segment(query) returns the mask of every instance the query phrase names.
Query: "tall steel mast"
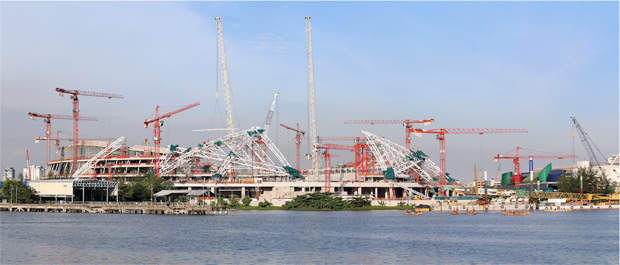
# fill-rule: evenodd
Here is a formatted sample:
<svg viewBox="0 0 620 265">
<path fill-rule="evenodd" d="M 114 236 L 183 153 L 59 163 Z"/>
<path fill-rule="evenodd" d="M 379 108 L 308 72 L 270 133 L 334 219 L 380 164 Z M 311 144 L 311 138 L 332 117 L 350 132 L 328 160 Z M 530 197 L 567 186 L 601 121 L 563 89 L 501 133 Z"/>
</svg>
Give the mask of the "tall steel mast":
<svg viewBox="0 0 620 265">
<path fill-rule="evenodd" d="M 314 71 L 313 68 L 312 43 L 311 24 L 310 20 L 311 16 L 305 17 L 306 21 L 307 52 L 308 68 L 308 88 L 309 110 L 309 128 L 312 147 L 311 151 L 312 165 L 314 180 L 318 180 L 319 174 L 319 165 L 320 163 L 318 151 L 318 138 L 316 124 L 315 101 Z"/>
<path fill-rule="evenodd" d="M 229 78 L 227 68 L 225 48 L 224 40 L 220 18 L 221 17 L 216 17 L 217 28 L 218 48 L 220 63 L 222 79 L 222 86 L 224 94 L 225 105 L 226 111 L 228 132 L 229 136 L 234 135 L 234 129 L 232 109 L 231 102 L 231 94 L 230 89 Z"/>
</svg>

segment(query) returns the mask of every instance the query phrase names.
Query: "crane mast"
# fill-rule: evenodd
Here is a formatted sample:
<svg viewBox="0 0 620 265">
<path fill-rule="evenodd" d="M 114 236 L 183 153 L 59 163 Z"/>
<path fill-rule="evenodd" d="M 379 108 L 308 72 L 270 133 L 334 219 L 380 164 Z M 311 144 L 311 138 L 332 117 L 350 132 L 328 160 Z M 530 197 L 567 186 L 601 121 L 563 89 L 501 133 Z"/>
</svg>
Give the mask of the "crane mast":
<svg viewBox="0 0 620 265">
<path fill-rule="evenodd" d="M 309 128 L 312 147 L 311 152 L 312 165 L 314 180 L 318 180 L 319 171 L 319 167 L 320 161 L 319 162 L 317 131 L 316 124 L 315 101 L 315 94 L 314 75 L 313 64 L 312 45 L 311 22 L 310 23 L 311 16 L 305 17 L 306 21 L 307 52 L 308 68 L 308 89 L 309 111 Z"/>
<path fill-rule="evenodd" d="M 45 114 L 41 114 L 30 112 L 27 114 L 35 121 L 37 117 L 45 119 L 43 120 L 46 124 L 46 138 L 45 136 L 46 144 L 46 165 L 49 164 L 50 158 L 50 151 L 51 129 L 51 119 L 56 119 L 75 120 L 73 121 L 80 120 L 97 121 L 97 119 L 92 117 L 88 117 L 67 115 Z M 74 149 L 75 154 L 77 151 L 77 144 L 76 135 L 74 134 Z M 74 133 L 75 133 L 76 132 L 74 129 Z"/>
<path fill-rule="evenodd" d="M 296 133 L 295 141 L 296 145 L 296 168 L 299 172 L 300 168 L 300 149 L 301 135 L 305 135 L 305 131 L 301 130 L 299 126 L 299 124 L 297 124 L 297 129 L 281 124 L 279 125 L 289 130 L 295 131 Z"/>
<path fill-rule="evenodd" d="M 175 114 L 192 108 L 200 105 L 200 101 L 192 104 L 188 105 L 174 111 L 161 115 L 159 115 L 159 110 L 160 106 L 157 106 L 155 112 L 155 117 L 152 119 L 145 119 L 144 124 L 145 128 L 148 128 L 148 123 L 154 123 L 154 138 L 153 136 L 154 144 L 154 161 L 153 159 L 154 167 L 154 172 L 155 176 L 159 177 L 159 154 L 160 150 L 161 134 L 160 136 L 161 131 L 160 127 L 163 125 L 163 121 L 160 119 L 168 118 Z"/>
<path fill-rule="evenodd" d="M 73 161 L 72 172 L 75 172 L 77 169 L 77 159 L 78 153 L 77 149 L 79 134 L 79 126 L 78 122 L 79 118 L 79 100 L 78 95 L 98 97 L 104 97 L 109 99 L 114 98 L 124 98 L 123 95 L 98 92 L 85 91 L 75 90 L 69 90 L 62 88 L 56 88 L 55 91 L 62 97 L 66 93 L 71 95 L 71 97 L 73 108 L 73 119 L 74 123 L 73 128 L 73 138 L 74 142 L 73 155 Z"/>
<path fill-rule="evenodd" d="M 267 133 L 269 129 L 270 125 L 273 115 L 275 108 L 277 98 L 279 94 L 279 92 L 275 94 L 273 100 L 271 104 L 267 115 L 265 120 L 264 127 L 265 132 L 263 133 Z"/>
<path fill-rule="evenodd" d="M 229 136 L 232 136 L 234 133 L 234 127 L 232 110 L 231 99 L 230 85 L 228 73 L 227 68 L 227 64 L 226 57 L 225 46 L 222 28 L 220 17 L 215 18 L 217 25 L 217 31 L 218 51 L 220 63 L 222 80 L 222 88 L 224 93 L 224 97 L 226 112 L 228 132 Z"/>
</svg>

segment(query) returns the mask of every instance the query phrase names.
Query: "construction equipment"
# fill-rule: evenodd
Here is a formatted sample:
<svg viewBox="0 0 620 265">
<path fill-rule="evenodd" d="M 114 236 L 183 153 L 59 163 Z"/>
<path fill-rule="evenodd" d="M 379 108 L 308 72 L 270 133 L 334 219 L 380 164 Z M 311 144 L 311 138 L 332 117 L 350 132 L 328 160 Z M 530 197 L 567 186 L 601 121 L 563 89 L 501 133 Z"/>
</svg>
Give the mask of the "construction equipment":
<svg viewBox="0 0 620 265">
<path fill-rule="evenodd" d="M 85 173 L 94 166 L 101 160 L 105 157 L 109 155 L 120 148 L 125 140 L 125 136 L 122 136 L 110 144 L 104 149 L 99 152 L 99 153 L 92 157 L 78 169 L 74 173 L 72 176 L 73 179 L 77 179 L 83 174 Z"/>
<path fill-rule="evenodd" d="M 227 121 L 228 133 L 230 135 L 234 135 L 234 130 L 233 117 L 231 99 L 231 93 L 230 82 L 228 74 L 227 65 L 225 46 L 222 28 L 221 21 L 220 17 L 216 17 L 217 30 L 218 50 L 219 57 L 221 70 L 222 82 L 222 86 L 224 94 Z"/>
<path fill-rule="evenodd" d="M 268 133 L 270 125 L 273 115 L 275 108 L 277 98 L 279 94 L 279 92 L 278 92 L 274 94 L 274 97 L 267 114 L 264 124 L 265 133 Z"/>
<path fill-rule="evenodd" d="M 497 154 L 499 155 L 494 156 L 494 162 L 499 162 L 499 159 L 512 159 L 514 164 L 514 173 L 513 177 L 515 180 L 515 188 L 520 188 L 521 177 L 520 164 L 519 159 L 523 158 L 528 159 L 528 158 L 539 159 L 543 158 L 552 159 L 577 158 L 577 155 L 565 155 L 557 154 L 529 149 L 523 148 L 518 146 L 514 149 L 510 151 L 503 155 Z M 531 153 L 543 153 L 545 154 L 529 155 L 520 155 L 519 152 L 521 150 L 527 151 Z M 514 155 L 510 154 L 514 151 Z"/>
<path fill-rule="evenodd" d="M 122 95 L 105 93 L 74 90 L 68 90 L 61 88 L 56 88 L 55 90 L 61 97 L 64 96 L 64 93 L 71 94 L 71 97 L 73 105 L 73 119 L 74 123 L 73 130 L 73 140 L 74 144 L 78 143 L 79 135 L 78 120 L 80 120 L 79 111 L 79 102 L 78 95 L 83 96 L 105 97 L 109 99 L 114 98 L 124 98 Z M 77 146 L 74 146 L 73 151 L 73 162 L 72 171 L 75 172 L 77 164 Z"/>
<path fill-rule="evenodd" d="M 605 157 L 589 136 L 577 121 L 574 115 L 571 119 L 573 122 L 586 151 L 588 154 L 591 163 L 599 167 L 600 172 L 604 172 L 594 151 L 592 145 L 594 146 L 603 159 L 605 159 Z M 620 176 L 620 175 L 616 170 L 611 167 L 616 174 Z M 573 138 L 575 133 L 573 132 Z"/>
<path fill-rule="evenodd" d="M 35 121 L 37 117 L 42 118 L 46 125 L 46 138 L 45 136 L 46 144 L 46 166 L 50 160 L 50 151 L 51 129 L 51 119 L 55 119 L 74 120 L 74 126 L 77 125 L 76 121 L 79 120 L 93 121 L 97 121 L 97 119 L 92 117 L 74 116 L 67 115 L 45 114 L 40 114 L 29 112 L 28 115 Z M 77 165 L 76 164 L 77 158 L 77 137 L 76 139 L 77 134 L 75 134 L 76 131 L 74 130 L 74 148 L 73 146 L 74 154 L 74 161 L 73 166 Z"/>
<path fill-rule="evenodd" d="M 405 144 L 406 149 L 410 149 L 410 133 L 412 128 L 412 124 L 416 124 L 423 123 L 425 127 L 435 120 L 434 119 L 416 120 L 412 120 L 406 119 L 408 120 L 352 120 L 344 121 L 344 124 L 372 124 L 370 125 L 379 124 L 402 124 L 405 126 L 406 142 L 406 146 Z"/>
<path fill-rule="evenodd" d="M 282 124 L 279 125 L 289 130 L 296 132 L 295 140 L 296 146 L 296 168 L 299 172 L 300 168 L 300 147 L 301 135 L 305 135 L 305 131 L 304 131 L 299 128 L 299 124 L 297 122 L 297 127 L 296 129 Z"/>
<path fill-rule="evenodd" d="M 440 190 L 443 194 L 446 183 L 447 172 L 446 174 L 445 141 L 445 134 L 475 134 L 502 133 L 525 133 L 529 132 L 525 129 L 487 129 L 485 128 L 481 129 L 477 128 L 459 129 L 447 129 L 441 128 L 428 130 L 413 128 L 409 130 L 414 133 L 415 136 L 421 137 L 421 133 L 434 133 L 439 141 L 440 147 L 439 145 L 440 167 L 441 172 L 440 179 Z"/>
<path fill-rule="evenodd" d="M 216 139 L 204 144 L 199 144 L 198 148 L 186 149 L 178 159 L 176 168 L 182 168 L 182 165 L 195 160 L 198 157 L 220 162 L 217 172 L 212 176 L 223 178 L 228 174 L 230 181 L 234 181 L 234 174 L 242 174 L 248 177 L 253 177 L 257 176 L 266 177 L 271 177 L 276 176 L 281 177 L 292 176 L 294 181 L 294 179 L 301 176 L 297 170 L 292 168 L 284 156 L 272 142 L 260 127 L 253 127 L 246 130 L 236 132 L 232 135 L 229 135 Z M 271 152 L 281 164 L 281 166 L 276 165 L 272 159 L 267 155 L 267 149 Z M 267 146 L 266 151 L 259 147 L 258 142 L 263 142 Z"/>
<path fill-rule="evenodd" d="M 365 143 L 372 154 L 373 159 L 376 159 L 376 165 L 382 170 L 386 180 L 393 179 L 407 179 L 414 176 L 417 182 L 424 182 L 428 183 L 433 181 L 433 176 L 439 176 L 441 172 L 439 168 L 421 151 L 412 151 L 385 138 L 362 130 Z"/>
<path fill-rule="evenodd" d="M 173 115 L 200 105 L 200 101 L 192 104 L 188 105 L 174 111 L 164 114 L 160 116 L 159 111 L 160 106 L 157 106 L 155 112 L 155 117 L 151 119 L 145 119 L 144 124 L 145 128 L 148 128 L 149 123 L 154 123 L 154 134 L 153 138 L 154 142 L 154 153 L 153 151 L 154 158 L 153 162 L 154 166 L 154 170 L 155 176 L 159 177 L 159 157 L 161 136 L 160 135 L 160 128 L 163 124 L 162 119 L 167 118 Z"/>
<path fill-rule="evenodd" d="M 314 72 L 313 67 L 313 59 L 312 40 L 310 16 L 305 17 L 306 21 L 306 28 L 307 50 L 308 72 L 308 89 L 309 111 L 309 127 L 311 143 L 312 146 L 310 156 L 312 160 L 312 165 L 314 180 L 318 180 L 319 167 L 318 138 L 316 123 L 315 98 Z"/>
</svg>

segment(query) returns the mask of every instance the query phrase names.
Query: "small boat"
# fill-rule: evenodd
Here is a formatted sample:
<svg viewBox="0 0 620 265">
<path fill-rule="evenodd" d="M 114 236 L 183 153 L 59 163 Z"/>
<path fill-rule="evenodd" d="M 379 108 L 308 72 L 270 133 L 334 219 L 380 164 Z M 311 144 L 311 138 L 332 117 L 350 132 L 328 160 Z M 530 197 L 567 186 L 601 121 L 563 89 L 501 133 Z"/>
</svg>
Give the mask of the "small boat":
<svg viewBox="0 0 620 265">
<path fill-rule="evenodd" d="M 476 209 L 472 209 L 472 211 L 469 211 L 467 208 L 467 212 L 466 210 L 467 215 L 475 215 L 478 213 L 474 210 Z"/>
<path fill-rule="evenodd" d="M 457 209 L 456 211 L 454 211 L 453 210 L 452 215 L 460 215 L 460 213 Z"/>
<path fill-rule="evenodd" d="M 573 210 L 571 209 L 547 209 L 543 211 L 547 212 L 569 212 Z"/>
<path fill-rule="evenodd" d="M 421 215 L 424 213 L 420 212 L 405 212 L 405 215 Z"/>
<path fill-rule="evenodd" d="M 500 214 L 504 215 L 529 215 L 532 213 L 525 211 L 505 211 Z"/>
</svg>

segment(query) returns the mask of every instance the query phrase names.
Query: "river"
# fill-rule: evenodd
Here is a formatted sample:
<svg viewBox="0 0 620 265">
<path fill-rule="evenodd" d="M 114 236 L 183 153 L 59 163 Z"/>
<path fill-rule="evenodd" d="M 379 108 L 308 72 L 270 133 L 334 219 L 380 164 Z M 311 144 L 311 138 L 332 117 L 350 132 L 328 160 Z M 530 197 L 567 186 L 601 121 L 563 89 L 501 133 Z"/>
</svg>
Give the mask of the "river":
<svg viewBox="0 0 620 265">
<path fill-rule="evenodd" d="M 507 263 L 534 264 L 619 264 L 619 210 L 584 210 L 563 213 L 536 211 L 527 216 L 505 216 L 497 212 L 484 212 L 471 216 L 462 214 L 454 216 L 449 213 L 427 212 L 420 216 L 405 216 L 402 211 L 230 211 L 228 215 L 204 216 L 166 216 L 162 215 L 0 212 L 1 253 L 0 264 L 77 263 L 97 263 L 120 264 L 134 263 L 217 264 L 260 264 L 337 263 L 374 264 L 378 263 L 401 264 L 421 263 L 462 264 L 503 264 Z"/>
</svg>

